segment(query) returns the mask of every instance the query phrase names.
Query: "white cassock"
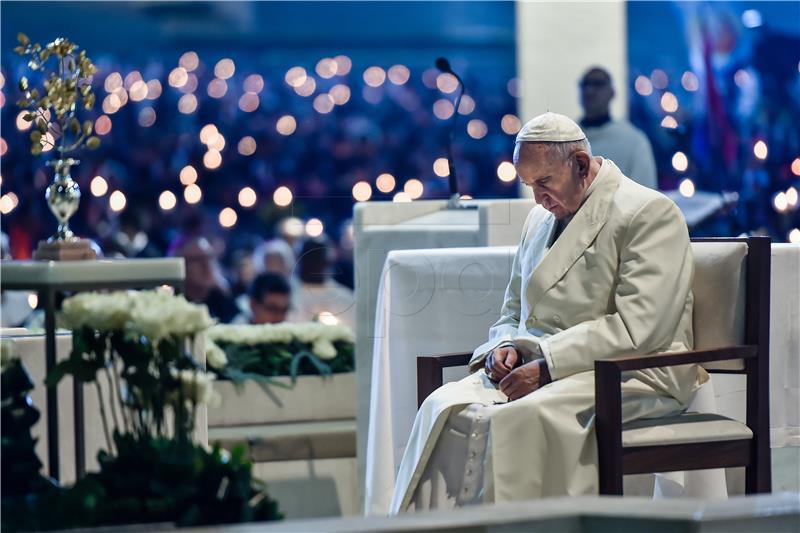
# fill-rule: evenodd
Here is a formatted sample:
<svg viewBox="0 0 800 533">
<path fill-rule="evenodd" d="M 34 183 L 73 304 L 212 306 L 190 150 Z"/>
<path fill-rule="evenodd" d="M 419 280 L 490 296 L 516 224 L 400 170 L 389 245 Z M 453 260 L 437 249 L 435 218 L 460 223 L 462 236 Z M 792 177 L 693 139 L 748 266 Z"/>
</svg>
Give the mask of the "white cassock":
<svg viewBox="0 0 800 533">
<path fill-rule="evenodd" d="M 586 194 L 584 202 L 557 240 L 549 247 L 556 225 L 554 215 L 537 205 L 527 219 L 498 322 L 490 329 L 489 341 L 476 349 L 469 366 L 474 372 L 462 381 L 445 384 L 431 395 L 419 409 L 399 471 L 390 513 L 415 509 L 451 507 L 473 503 L 524 500 L 553 496 L 597 493 L 597 453 L 594 429 L 594 359 L 627 355 L 692 350 L 693 263 L 687 226 L 677 206 L 669 199 L 626 178 L 612 161 L 606 159 Z M 684 410 L 694 392 L 709 376 L 696 364 L 623 373 L 623 420 L 666 416 Z M 501 344 L 511 341 L 525 361 L 542 352 L 554 382 L 512 403 L 489 381 L 482 368 L 486 355 Z"/>
<path fill-rule="evenodd" d="M 637 182 L 652 189 L 658 189 L 656 165 L 651 145 L 646 135 L 627 121 L 619 120 L 613 120 L 605 124 L 595 127 L 582 127 L 590 143 L 593 154 L 613 160 L 625 176 L 629 176 Z"/>
</svg>

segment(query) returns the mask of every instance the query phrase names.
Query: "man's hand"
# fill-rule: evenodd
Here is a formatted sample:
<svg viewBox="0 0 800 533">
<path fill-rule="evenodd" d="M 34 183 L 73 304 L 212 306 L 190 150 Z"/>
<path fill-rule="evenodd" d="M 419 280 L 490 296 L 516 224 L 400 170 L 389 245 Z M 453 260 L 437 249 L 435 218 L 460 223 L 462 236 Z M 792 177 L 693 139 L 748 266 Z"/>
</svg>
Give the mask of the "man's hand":
<svg viewBox="0 0 800 533">
<path fill-rule="evenodd" d="M 519 360 L 519 357 L 516 350 L 513 346 L 505 346 L 493 350 L 486 359 L 485 364 L 485 370 L 490 380 L 496 383 L 506 377 L 514 368 Z"/>
<path fill-rule="evenodd" d="M 538 389 L 540 385 L 540 376 L 541 372 L 540 363 L 541 360 L 534 360 L 519 367 L 511 371 L 500 381 L 499 386 L 500 390 L 508 397 L 510 401 L 516 400 Z"/>
</svg>

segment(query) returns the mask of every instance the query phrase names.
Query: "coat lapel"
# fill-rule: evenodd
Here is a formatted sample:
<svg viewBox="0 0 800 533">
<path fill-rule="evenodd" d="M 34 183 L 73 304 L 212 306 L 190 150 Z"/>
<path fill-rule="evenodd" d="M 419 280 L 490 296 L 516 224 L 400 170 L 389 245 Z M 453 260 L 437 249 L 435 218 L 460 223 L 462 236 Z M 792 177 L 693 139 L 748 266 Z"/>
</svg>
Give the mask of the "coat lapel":
<svg viewBox="0 0 800 533">
<path fill-rule="evenodd" d="M 532 308 L 546 292 L 562 278 L 593 241 L 607 220 L 612 199 L 619 186 L 619 170 L 610 160 L 605 159 L 597 175 L 592 192 L 556 241 L 550 248 L 531 275 L 527 291 L 528 300 Z M 548 234 L 548 239 L 555 227 L 551 216 Z"/>
</svg>

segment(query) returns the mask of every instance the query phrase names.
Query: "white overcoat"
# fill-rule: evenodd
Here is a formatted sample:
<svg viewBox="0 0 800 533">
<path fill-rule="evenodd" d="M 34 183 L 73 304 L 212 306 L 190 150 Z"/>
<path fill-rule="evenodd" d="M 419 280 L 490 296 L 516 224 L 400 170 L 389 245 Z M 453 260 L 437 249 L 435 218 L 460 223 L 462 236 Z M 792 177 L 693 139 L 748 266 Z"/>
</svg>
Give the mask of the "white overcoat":
<svg viewBox="0 0 800 533">
<path fill-rule="evenodd" d="M 694 265 L 686 223 L 677 206 L 662 194 L 639 185 L 623 175 L 612 161 L 605 159 L 584 202 L 552 247 L 548 247 L 556 225 L 554 216 L 539 205 L 533 208 L 526 221 L 499 319 L 490 330 L 488 341 L 476 349 L 469 366 L 474 373 L 461 381 L 444 385 L 424 402 L 417 415 L 399 471 L 391 511 L 395 513 L 406 509 L 451 410 L 473 403 L 493 406 L 491 434 L 495 501 L 596 491 L 596 446 L 594 442 L 594 360 L 602 358 L 692 349 L 692 286 Z M 708 375 L 695 365 L 627 372 L 623 378 L 623 420 L 664 415 L 686 406 Z M 490 383 L 481 369 L 485 357 L 493 348 L 510 341 L 526 360 L 541 349 L 554 382 L 515 402 L 505 403 L 506 397 Z"/>
</svg>

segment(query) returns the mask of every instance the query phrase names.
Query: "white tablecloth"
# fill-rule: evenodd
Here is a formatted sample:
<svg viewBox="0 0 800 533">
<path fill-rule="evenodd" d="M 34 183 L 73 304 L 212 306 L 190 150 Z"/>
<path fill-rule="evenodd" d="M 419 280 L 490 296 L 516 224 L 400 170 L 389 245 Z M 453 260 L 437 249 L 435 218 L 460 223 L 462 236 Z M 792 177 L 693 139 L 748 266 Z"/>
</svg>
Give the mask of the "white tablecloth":
<svg viewBox="0 0 800 533">
<path fill-rule="evenodd" d="M 365 513 L 384 514 L 391 498 L 396 474 L 417 409 L 416 386 L 416 356 L 471 350 L 485 340 L 489 327 L 497 318 L 510 270 L 515 247 L 485 247 L 395 251 L 388 254 L 378 296 L 373 357 L 366 471 Z M 771 422 L 773 446 L 800 445 L 800 415 L 797 408 L 800 397 L 800 245 L 773 245 L 771 320 Z M 744 376 L 715 374 L 713 378 L 718 411 L 744 421 Z M 450 377 L 465 375 L 465 368 L 451 371 Z"/>
</svg>

